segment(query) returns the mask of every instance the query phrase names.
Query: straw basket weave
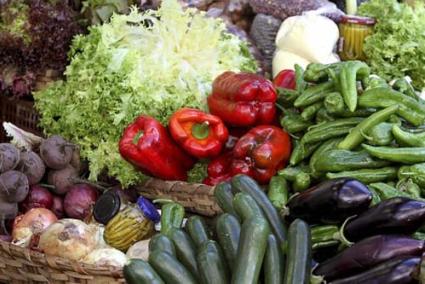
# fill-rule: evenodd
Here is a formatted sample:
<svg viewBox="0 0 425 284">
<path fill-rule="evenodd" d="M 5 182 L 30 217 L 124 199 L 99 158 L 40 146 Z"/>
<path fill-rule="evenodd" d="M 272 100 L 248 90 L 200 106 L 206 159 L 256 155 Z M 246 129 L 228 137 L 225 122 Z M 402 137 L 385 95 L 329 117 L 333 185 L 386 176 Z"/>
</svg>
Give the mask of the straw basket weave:
<svg viewBox="0 0 425 284">
<path fill-rule="evenodd" d="M 50 257 L 44 254 L 34 251 L 16 246 L 4 241 L 0 241 L 0 283 L 61 283 L 82 283 L 105 284 L 125 283 L 121 269 L 116 267 L 99 267 L 92 265 L 88 265 L 56 257 Z"/>
<path fill-rule="evenodd" d="M 16 246 L 8 242 L 0 241 L 0 283 L 81 283 L 106 284 L 125 283 L 121 269 L 109 266 L 99 266 L 89 265 L 57 257 L 50 256 L 34 251 Z M 213 194 L 214 188 L 203 184 L 190 184 L 185 182 L 175 181 L 165 181 L 157 179 L 150 179 L 142 185 L 136 186 L 139 193 L 148 198 L 155 199 L 170 199 L 179 202 L 189 211 L 207 216 L 213 216 L 220 213 L 220 209 L 215 201 Z"/>
</svg>

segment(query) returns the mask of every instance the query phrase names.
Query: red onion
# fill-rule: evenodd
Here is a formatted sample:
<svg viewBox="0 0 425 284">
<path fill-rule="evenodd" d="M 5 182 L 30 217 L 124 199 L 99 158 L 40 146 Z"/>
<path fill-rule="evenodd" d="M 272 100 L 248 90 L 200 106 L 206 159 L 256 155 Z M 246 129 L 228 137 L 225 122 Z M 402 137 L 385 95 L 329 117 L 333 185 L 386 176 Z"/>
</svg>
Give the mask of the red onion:
<svg viewBox="0 0 425 284">
<path fill-rule="evenodd" d="M 85 184 L 76 184 L 70 188 L 65 197 L 64 202 L 64 208 L 66 213 L 68 217 L 83 220 L 91 213 L 92 208 L 96 201 L 99 195 L 97 190 L 93 187 L 89 185 Z"/>
<path fill-rule="evenodd" d="M 53 197 L 53 205 L 51 209 L 52 212 L 56 215 L 58 219 L 61 219 L 63 216 L 64 218 L 64 212 L 63 199 L 61 196 L 55 195 Z"/>
<path fill-rule="evenodd" d="M 38 185 L 34 185 L 30 187 L 29 192 L 25 200 L 21 203 L 21 207 L 24 213 L 25 212 L 26 212 L 33 208 L 44 208 L 51 209 L 53 205 L 53 196 L 48 189 Z"/>
<path fill-rule="evenodd" d="M 57 217 L 50 210 L 43 208 L 33 208 L 26 213 L 15 218 L 13 229 L 12 233 L 13 243 L 27 248 L 34 233 L 35 234 L 41 233 L 43 231 L 52 224 L 57 221 Z"/>
</svg>

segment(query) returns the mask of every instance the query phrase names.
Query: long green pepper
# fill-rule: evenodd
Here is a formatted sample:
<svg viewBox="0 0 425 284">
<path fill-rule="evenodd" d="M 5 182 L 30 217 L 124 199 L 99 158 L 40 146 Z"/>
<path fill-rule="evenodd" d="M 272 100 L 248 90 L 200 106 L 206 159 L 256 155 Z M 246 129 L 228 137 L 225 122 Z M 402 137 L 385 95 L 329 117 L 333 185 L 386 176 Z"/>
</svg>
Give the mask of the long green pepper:
<svg viewBox="0 0 425 284">
<path fill-rule="evenodd" d="M 305 107 L 317 102 L 323 100 L 329 92 L 333 91 L 335 86 L 333 82 L 331 81 L 327 81 L 329 82 L 322 83 L 307 89 L 295 100 L 294 105 L 296 107 Z"/>
<path fill-rule="evenodd" d="M 364 133 L 368 133 L 371 128 L 389 119 L 391 115 L 392 115 L 398 111 L 399 107 L 398 105 L 393 105 L 380 111 L 373 114 L 367 118 L 366 118 L 350 131 L 350 132 L 342 142 L 338 146 L 339 149 L 351 150 L 357 147 L 364 139 Z"/>
<path fill-rule="evenodd" d="M 378 158 L 389 161 L 403 163 L 407 164 L 411 164 L 425 162 L 425 147 L 417 147 L 397 148 L 389 147 L 381 146 L 383 147 L 378 147 L 362 144 L 362 147 L 371 155 Z"/>
<path fill-rule="evenodd" d="M 290 161 L 290 165 L 293 166 L 297 165 L 299 163 L 303 160 L 311 156 L 316 149 L 320 146 L 320 143 L 306 145 L 306 144 L 297 140 L 295 140 L 295 146 L 291 154 Z"/>
<path fill-rule="evenodd" d="M 341 93 L 345 103 L 351 112 L 355 111 L 357 106 L 357 80 L 361 80 L 369 76 L 370 72 L 370 68 L 365 62 L 357 61 L 348 61 L 343 64 L 340 71 L 338 83 L 341 89 Z"/>
<path fill-rule="evenodd" d="M 369 108 L 384 108 L 398 104 L 399 106 L 398 114 L 414 125 L 417 126 L 422 125 L 425 121 L 425 105 L 408 96 L 396 91 L 389 88 L 374 88 L 364 92 L 359 98 L 358 102 L 360 107 Z"/>
<path fill-rule="evenodd" d="M 391 167 L 384 167 L 386 168 L 374 169 L 363 169 L 352 171 L 344 171 L 336 173 L 329 172 L 325 175 L 329 179 L 344 178 L 342 177 L 349 178 L 353 178 L 358 180 L 366 184 L 379 182 L 391 180 L 395 179 L 397 176 L 397 168 Z"/>
<path fill-rule="evenodd" d="M 415 147 L 425 147 L 425 130 L 424 132 L 416 133 L 405 131 L 398 125 L 394 125 L 392 128 L 392 133 L 394 136 L 397 142 L 401 145 Z"/>
</svg>

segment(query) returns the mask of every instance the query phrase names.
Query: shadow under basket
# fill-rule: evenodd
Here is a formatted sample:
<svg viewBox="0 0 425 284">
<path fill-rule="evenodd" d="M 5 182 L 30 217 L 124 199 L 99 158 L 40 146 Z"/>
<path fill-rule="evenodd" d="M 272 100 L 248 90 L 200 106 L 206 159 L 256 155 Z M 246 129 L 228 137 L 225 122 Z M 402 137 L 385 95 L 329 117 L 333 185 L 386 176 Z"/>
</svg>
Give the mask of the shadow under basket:
<svg viewBox="0 0 425 284">
<path fill-rule="evenodd" d="M 9 122 L 24 130 L 40 136 L 42 136 L 42 131 L 37 125 L 39 120 L 39 116 L 34 107 L 34 103 L 30 101 L 16 99 L 2 95 L 0 93 L 0 143 L 5 142 L 9 140 L 2 126 L 3 122 Z"/>
</svg>

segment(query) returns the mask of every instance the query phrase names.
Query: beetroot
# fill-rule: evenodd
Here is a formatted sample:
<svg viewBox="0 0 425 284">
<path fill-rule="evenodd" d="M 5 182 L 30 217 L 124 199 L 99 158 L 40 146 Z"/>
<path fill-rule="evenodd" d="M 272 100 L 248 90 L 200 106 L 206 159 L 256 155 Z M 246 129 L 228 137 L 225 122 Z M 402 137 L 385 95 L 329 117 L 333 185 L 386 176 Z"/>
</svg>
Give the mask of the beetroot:
<svg viewBox="0 0 425 284">
<path fill-rule="evenodd" d="M 9 143 L 0 143 L 0 173 L 3 173 L 7 171 L 12 170 L 18 165 L 20 158 L 20 153 L 18 149 L 13 145 Z"/>
<path fill-rule="evenodd" d="M 70 165 L 69 165 L 64 168 L 65 169 L 57 170 L 50 170 L 48 173 L 48 182 L 49 184 L 54 186 L 53 192 L 60 195 L 67 193 L 69 189 L 74 183 L 73 179 L 77 178 L 78 174 L 77 170 Z"/>
<path fill-rule="evenodd" d="M 83 220 L 91 213 L 92 208 L 96 201 L 99 195 L 98 191 L 93 187 L 89 185 L 85 184 L 77 184 L 72 186 L 66 195 L 64 199 L 64 208 L 66 213 L 68 217 Z"/>
<path fill-rule="evenodd" d="M 21 159 L 17 167 L 18 170 L 24 173 L 27 177 L 30 185 L 33 185 L 39 183 L 43 177 L 46 169 L 44 163 L 39 156 L 39 155 L 32 151 L 28 151 L 30 152 L 25 152 L 21 153 Z"/>
<path fill-rule="evenodd" d="M 58 219 L 60 219 L 65 216 L 64 215 L 63 198 L 60 196 L 54 195 L 53 200 L 53 205 L 51 209 L 52 212 L 56 215 Z"/>
<path fill-rule="evenodd" d="M 43 187 L 38 185 L 35 185 L 31 186 L 28 194 L 26 199 L 21 203 L 21 207 L 24 213 L 33 208 L 42 208 L 51 209 L 53 206 L 53 196 L 50 192 L 50 191 Z"/>
<path fill-rule="evenodd" d="M 25 199 L 27 195 L 29 190 L 29 186 L 28 179 L 25 174 L 17 171 L 12 170 L 4 173 L 0 175 L 0 198 L 5 201 L 13 203 L 16 202 L 21 202 Z"/>
<path fill-rule="evenodd" d="M 59 170 L 65 168 L 71 161 L 75 145 L 69 143 L 64 139 L 60 136 L 54 135 L 43 141 L 40 146 L 40 155 L 43 160 L 49 168 Z"/>
</svg>

